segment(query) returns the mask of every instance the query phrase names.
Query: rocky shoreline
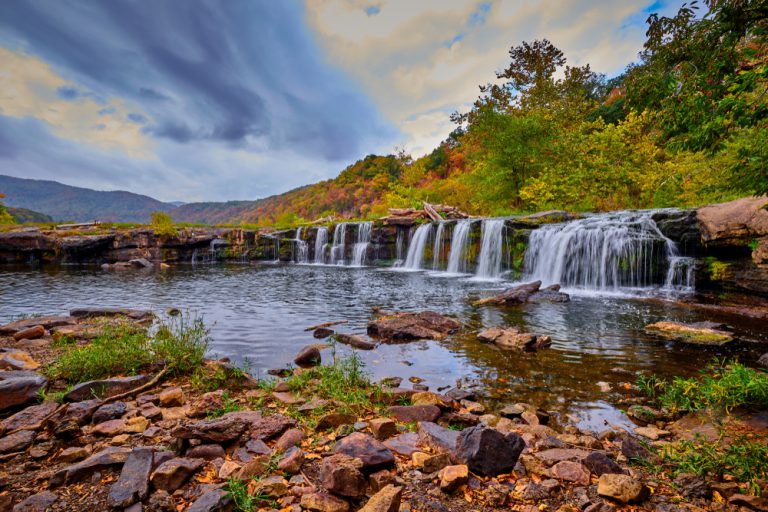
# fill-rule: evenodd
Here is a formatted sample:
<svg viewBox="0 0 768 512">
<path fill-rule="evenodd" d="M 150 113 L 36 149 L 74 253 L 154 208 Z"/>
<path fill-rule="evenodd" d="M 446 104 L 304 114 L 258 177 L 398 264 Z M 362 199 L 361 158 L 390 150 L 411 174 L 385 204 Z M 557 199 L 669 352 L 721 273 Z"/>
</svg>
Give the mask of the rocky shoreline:
<svg viewBox="0 0 768 512">
<path fill-rule="evenodd" d="M 768 503 L 743 481 L 666 471 L 658 450 L 682 439 L 719 439 L 737 431 L 757 440 L 768 440 L 767 412 L 738 412 L 722 417 L 703 414 L 672 414 L 647 405 L 634 384 L 625 384 L 630 416 L 639 424 L 632 432 L 608 426 L 601 432 L 584 431 L 572 425 L 558 425 L 534 404 L 513 403 L 492 412 L 472 391 L 459 388 L 434 392 L 417 382 L 410 388 L 396 378 L 370 384 L 352 359 L 341 359 L 325 345 L 308 345 L 296 358 L 296 365 L 272 372 L 280 377 L 259 381 L 226 361 L 207 360 L 183 373 L 167 373 L 169 361 L 150 362 L 134 375 L 116 375 L 71 385 L 50 375 L 51 365 L 78 348 L 89 347 L 108 327 L 147 329 L 153 316 L 147 311 L 93 308 L 73 310 L 69 316 L 28 318 L 0 327 L 0 511 L 87 510 L 174 511 L 274 510 L 327 512 L 509 510 L 609 511 L 618 509 L 672 511 L 723 510 L 768 510 Z M 464 326 L 452 319 L 432 312 L 402 314 L 380 310 L 369 325 L 370 343 L 397 343 L 450 336 Z M 545 349 L 546 339 L 512 329 L 479 333 L 480 338 L 509 350 Z M 312 336 L 322 339 L 335 335 L 327 323 L 313 329 Z"/>
</svg>

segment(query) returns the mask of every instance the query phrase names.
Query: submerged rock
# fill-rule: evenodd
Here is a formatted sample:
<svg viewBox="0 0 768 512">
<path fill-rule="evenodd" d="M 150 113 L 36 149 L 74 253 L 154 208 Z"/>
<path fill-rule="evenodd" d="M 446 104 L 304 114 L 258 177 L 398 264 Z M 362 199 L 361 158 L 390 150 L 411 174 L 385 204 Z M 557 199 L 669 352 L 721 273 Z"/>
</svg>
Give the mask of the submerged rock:
<svg viewBox="0 0 768 512">
<path fill-rule="evenodd" d="M 368 334 L 388 343 L 406 342 L 421 339 L 430 339 L 441 340 L 460 329 L 462 324 L 455 319 L 430 311 L 426 311 L 418 313 L 398 313 L 393 315 L 383 316 L 369 322 L 368 327 Z"/>
<path fill-rule="evenodd" d="M 540 280 L 533 282 L 524 284 L 513 287 L 496 296 L 484 298 L 475 302 L 474 305 L 509 305 L 520 304 L 530 302 L 568 302 L 570 299 L 569 295 L 560 291 L 560 285 L 552 285 L 542 289 Z"/>
<path fill-rule="evenodd" d="M 368 341 L 359 336 L 350 334 L 342 333 L 337 333 L 332 336 L 337 342 L 345 344 L 361 350 L 372 350 L 376 347 L 375 343 Z"/>
<path fill-rule="evenodd" d="M 503 328 L 499 327 L 494 327 L 478 333 L 478 339 L 485 342 L 493 343 L 502 349 L 537 350 L 551 345 L 551 338 L 548 336 L 538 336 L 530 333 L 526 333 L 514 327 Z"/>
<path fill-rule="evenodd" d="M 648 325 L 644 328 L 647 332 L 661 336 L 668 339 L 685 343 L 709 346 L 720 346 L 732 341 L 734 339 L 733 335 L 729 332 L 722 330 L 720 324 L 716 324 L 707 322 L 687 324 L 683 323 L 667 321 L 663 321 Z"/>
</svg>

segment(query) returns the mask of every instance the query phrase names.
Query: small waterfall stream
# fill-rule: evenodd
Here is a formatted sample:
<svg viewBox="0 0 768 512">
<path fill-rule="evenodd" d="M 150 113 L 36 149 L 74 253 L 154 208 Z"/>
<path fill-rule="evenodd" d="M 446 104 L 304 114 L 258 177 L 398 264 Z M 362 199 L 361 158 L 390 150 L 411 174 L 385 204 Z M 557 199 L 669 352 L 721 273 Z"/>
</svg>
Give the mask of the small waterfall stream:
<svg viewBox="0 0 768 512">
<path fill-rule="evenodd" d="M 504 219 L 486 219 L 482 221 L 481 232 L 481 245 L 475 277 L 479 279 L 497 279 L 501 276 L 502 268 L 504 241 Z"/>
<path fill-rule="evenodd" d="M 336 225 L 333 238 L 333 243 L 331 248 L 330 261 L 329 263 L 333 265 L 344 265 L 346 231 L 347 223 L 342 222 Z"/>
<path fill-rule="evenodd" d="M 357 224 L 358 228 L 358 232 L 357 241 L 353 248 L 353 257 L 351 265 L 354 266 L 364 266 L 368 249 L 370 245 L 372 234 L 372 230 L 373 222 L 362 222 Z"/>
<path fill-rule="evenodd" d="M 441 221 L 438 225 L 435 237 L 433 249 L 433 253 L 432 270 L 439 270 L 440 258 L 442 250 L 442 242 L 445 223 Z"/>
<path fill-rule="evenodd" d="M 448 259 L 448 265 L 446 271 L 450 274 L 465 273 L 468 265 L 468 242 L 472 224 L 472 220 L 461 220 L 456 223 L 453 230 L 451 247 Z"/>
<path fill-rule="evenodd" d="M 393 265 L 394 267 L 398 267 L 402 266 L 404 259 L 404 247 L 405 243 L 404 241 L 406 230 L 400 228 L 397 229 L 396 246 L 396 259 Z"/>
<path fill-rule="evenodd" d="M 328 229 L 325 227 L 319 227 L 317 231 L 314 252 L 314 264 L 325 264 L 325 249 L 327 245 L 328 241 Z"/>
<path fill-rule="evenodd" d="M 296 232 L 296 236 L 294 241 L 295 245 L 294 262 L 301 264 L 305 264 L 309 262 L 309 258 L 308 243 L 301 239 L 302 229 L 303 228 L 299 227 Z"/>
<path fill-rule="evenodd" d="M 413 236 L 408 248 L 408 252 L 406 258 L 403 268 L 411 270 L 419 270 L 423 268 L 424 254 L 426 246 L 432 230 L 432 223 L 427 223 L 418 227 Z"/>
</svg>

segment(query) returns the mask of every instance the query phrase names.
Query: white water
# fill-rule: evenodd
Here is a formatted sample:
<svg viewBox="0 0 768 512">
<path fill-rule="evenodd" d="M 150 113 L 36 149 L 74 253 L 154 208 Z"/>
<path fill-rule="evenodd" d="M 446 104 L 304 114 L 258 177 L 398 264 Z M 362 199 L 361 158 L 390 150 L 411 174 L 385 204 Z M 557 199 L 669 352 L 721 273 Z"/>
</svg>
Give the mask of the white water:
<svg viewBox="0 0 768 512">
<path fill-rule="evenodd" d="M 405 230 L 401 228 L 397 228 L 396 249 L 396 259 L 393 265 L 395 267 L 400 267 L 403 263 L 404 242 Z"/>
<path fill-rule="evenodd" d="M 372 222 L 362 222 L 357 224 L 358 228 L 358 232 L 357 241 L 353 248 L 353 255 L 352 266 L 363 266 L 365 263 L 367 252 L 370 245 L 372 233 Z"/>
<path fill-rule="evenodd" d="M 692 265 L 687 265 L 684 272 L 682 262 L 689 259 L 680 257 L 675 243 L 662 234 L 652 217 L 652 212 L 644 211 L 636 212 L 628 211 L 590 216 L 569 223 L 546 225 L 532 231 L 525 257 L 526 280 L 541 280 L 544 285 L 555 284 L 587 290 L 615 292 L 625 289 L 650 289 L 663 285 L 671 289 L 692 286 Z M 662 284 L 663 269 L 668 269 Z"/>
<path fill-rule="evenodd" d="M 466 272 L 468 263 L 467 244 L 472 224 L 472 220 L 459 220 L 454 227 L 452 236 L 451 247 L 448 259 L 447 273 L 452 274 L 462 273 Z"/>
<path fill-rule="evenodd" d="M 330 264 L 335 265 L 344 265 L 346 229 L 348 223 L 338 223 L 334 231 L 333 242 L 332 248 L 331 246 Z"/>
<path fill-rule="evenodd" d="M 328 231 L 326 227 L 319 227 L 317 231 L 314 252 L 314 264 L 325 264 L 325 249 L 327 245 L 328 235 Z"/>
<path fill-rule="evenodd" d="M 477 279 L 488 280 L 500 278 L 502 271 L 502 262 L 504 258 L 503 252 L 504 244 L 504 229 L 505 227 L 503 219 L 483 219 L 481 229 L 481 244 L 475 276 Z"/>
<path fill-rule="evenodd" d="M 694 291 L 694 278 L 695 270 L 694 265 L 695 261 L 694 258 L 679 256 L 669 256 L 669 266 L 665 280 L 664 289 L 670 291 Z"/>
<path fill-rule="evenodd" d="M 439 221 L 436 233 L 435 238 L 433 249 L 433 253 L 432 270 L 439 270 L 440 259 L 442 248 L 442 241 L 445 223 Z"/>
<path fill-rule="evenodd" d="M 423 264 L 425 248 L 431 233 L 432 227 L 431 222 L 418 227 L 413 236 L 408 248 L 408 252 L 406 258 L 403 268 L 411 270 L 419 270 L 423 268 Z"/>
<path fill-rule="evenodd" d="M 308 243 L 301 239 L 302 229 L 303 228 L 299 227 L 296 232 L 296 236 L 294 241 L 295 247 L 294 262 L 301 264 L 305 264 L 309 262 L 309 258 Z"/>
</svg>

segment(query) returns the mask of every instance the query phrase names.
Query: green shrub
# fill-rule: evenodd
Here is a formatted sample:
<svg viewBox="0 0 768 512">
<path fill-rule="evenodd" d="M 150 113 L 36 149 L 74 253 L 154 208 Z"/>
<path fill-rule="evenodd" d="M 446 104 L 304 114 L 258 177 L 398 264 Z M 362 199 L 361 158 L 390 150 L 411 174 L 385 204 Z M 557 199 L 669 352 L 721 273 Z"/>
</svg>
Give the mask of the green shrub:
<svg viewBox="0 0 768 512">
<path fill-rule="evenodd" d="M 174 236 L 178 235 L 178 230 L 174 223 L 174 222 L 170 215 L 164 212 L 159 211 L 151 212 L 151 221 L 150 225 L 157 235 L 166 236 Z"/>
</svg>

